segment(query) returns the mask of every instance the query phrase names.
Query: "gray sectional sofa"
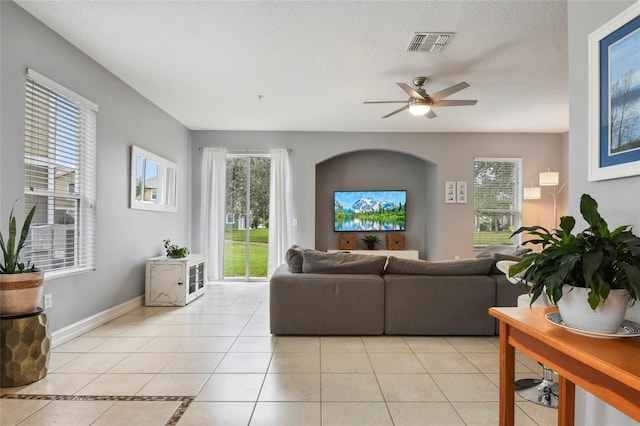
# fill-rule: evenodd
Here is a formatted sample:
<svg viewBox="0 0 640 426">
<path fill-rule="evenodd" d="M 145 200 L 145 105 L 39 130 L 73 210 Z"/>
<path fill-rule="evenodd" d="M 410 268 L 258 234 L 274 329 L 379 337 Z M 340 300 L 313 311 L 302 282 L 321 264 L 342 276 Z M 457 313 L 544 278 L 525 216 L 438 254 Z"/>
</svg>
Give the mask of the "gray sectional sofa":
<svg viewBox="0 0 640 426">
<path fill-rule="evenodd" d="M 312 250 L 303 250 L 293 247 L 287 254 L 287 262 L 277 269 L 270 280 L 270 319 L 271 333 L 278 335 L 497 335 L 497 322 L 487 313 L 490 306 L 516 306 L 517 299 L 526 289 L 508 282 L 502 273 L 495 268 L 495 261 L 513 256 L 502 253 L 492 253 L 488 256 L 461 260 L 436 262 L 344 253 L 329 253 Z"/>
</svg>

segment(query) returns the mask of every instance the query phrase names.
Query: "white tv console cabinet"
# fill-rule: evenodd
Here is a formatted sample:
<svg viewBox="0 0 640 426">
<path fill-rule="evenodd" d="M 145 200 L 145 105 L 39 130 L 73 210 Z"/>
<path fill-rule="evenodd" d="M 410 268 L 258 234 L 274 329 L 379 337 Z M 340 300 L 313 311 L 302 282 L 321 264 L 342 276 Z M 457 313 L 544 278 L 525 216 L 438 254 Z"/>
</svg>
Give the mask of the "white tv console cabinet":
<svg viewBox="0 0 640 426">
<path fill-rule="evenodd" d="M 385 256 L 393 256 L 398 258 L 413 259 L 419 259 L 419 254 L 418 250 L 378 250 L 372 249 L 374 250 L 327 250 L 327 252 L 344 252 L 348 251 L 349 253 L 358 254 L 370 255 Z"/>
<path fill-rule="evenodd" d="M 191 254 L 183 258 L 169 258 L 165 256 L 150 258 L 146 260 L 145 288 L 145 305 L 150 306 L 183 306 L 204 295 L 206 280 L 206 261 L 204 256 L 199 254 Z"/>
</svg>

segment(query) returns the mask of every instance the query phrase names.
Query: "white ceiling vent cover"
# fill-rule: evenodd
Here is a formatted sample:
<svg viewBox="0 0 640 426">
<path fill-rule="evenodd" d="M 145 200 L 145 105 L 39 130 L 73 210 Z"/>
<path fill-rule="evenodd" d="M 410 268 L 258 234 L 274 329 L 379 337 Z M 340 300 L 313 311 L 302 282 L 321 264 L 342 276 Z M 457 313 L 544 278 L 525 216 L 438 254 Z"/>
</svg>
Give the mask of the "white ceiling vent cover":
<svg viewBox="0 0 640 426">
<path fill-rule="evenodd" d="M 447 44 L 453 37 L 455 33 L 451 32 L 447 33 L 421 32 L 415 32 L 407 48 L 407 52 L 426 52 L 435 53 L 442 52 Z"/>
</svg>

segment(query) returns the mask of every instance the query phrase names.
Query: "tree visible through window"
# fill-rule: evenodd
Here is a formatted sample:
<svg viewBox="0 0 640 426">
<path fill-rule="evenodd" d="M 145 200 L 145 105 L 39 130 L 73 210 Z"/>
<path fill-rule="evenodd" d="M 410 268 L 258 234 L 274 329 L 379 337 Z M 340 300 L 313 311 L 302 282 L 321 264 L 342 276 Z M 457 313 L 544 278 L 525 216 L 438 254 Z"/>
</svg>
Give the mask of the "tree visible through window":
<svg viewBox="0 0 640 426">
<path fill-rule="evenodd" d="M 268 260 L 268 236 L 269 214 L 270 178 L 270 158 L 266 156 L 230 154 L 227 158 L 226 171 L 226 214 L 225 235 L 224 274 L 225 278 L 263 278 L 267 276 Z"/>
<path fill-rule="evenodd" d="M 509 238 L 513 231 L 519 227 L 521 222 L 521 159 L 475 159 L 474 164 L 474 236 L 473 240 L 474 250 L 479 250 L 491 244 L 516 244 L 517 242 Z"/>
</svg>

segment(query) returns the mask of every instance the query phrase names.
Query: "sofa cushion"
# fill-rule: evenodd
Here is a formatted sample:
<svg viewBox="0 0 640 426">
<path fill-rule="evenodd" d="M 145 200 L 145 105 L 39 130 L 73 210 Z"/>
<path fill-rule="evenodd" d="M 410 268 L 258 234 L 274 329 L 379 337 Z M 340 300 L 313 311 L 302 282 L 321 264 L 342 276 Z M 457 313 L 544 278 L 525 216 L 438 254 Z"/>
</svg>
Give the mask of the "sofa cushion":
<svg viewBox="0 0 640 426">
<path fill-rule="evenodd" d="M 531 249 L 527 247 L 521 246 L 510 245 L 496 244 L 491 244 L 481 251 L 475 256 L 478 258 L 489 258 L 494 254 L 498 253 L 511 256 L 522 256 L 527 253 L 531 251 Z"/>
<path fill-rule="evenodd" d="M 292 245 L 285 254 L 285 261 L 288 266 L 290 271 L 294 273 L 303 273 L 302 267 L 303 263 L 303 250 L 300 246 Z"/>
<path fill-rule="evenodd" d="M 498 253 L 493 253 L 490 257 L 493 261 L 490 273 L 491 275 L 498 274 L 504 274 L 496 265 L 498 261 L 507 260 L 519 262 L 522 258 L 522 256 L 515 256 L 506 254 Z"/>
<path fill-rule="evenodd" d="M 302 267 L 304 273 L 339 274 L 371 274 L 382 275 L 387 258 L 384 256 L 378 256 L 362 255 L 342 252 L 330 253 L 318 251 L 302 251 L 303 261 Z"/>
<path fill-rule="evenodd" d="M 385 272 L 387 274 L 422 275 L 438 275 L 442 276 L 447 275 L 455 276 L 462 275 L 488 275 L 494 261 L 490 258 L 479 258 L 456 260 L 432 261 L 397 258 L 390 255 Z"/>
<path fill-rule="evenodd" d="M 489 307 L 495 306 L 496 294 L 496 282 L 493 277 L 486 275 L 470 275 L 464 276 L 408 275 L 392 274 L 384 276 L 385 284 L 385 334 L 408 335 L 493 335 L 495 331 L 495 319 L 488 314 Z"/>
</svg>

